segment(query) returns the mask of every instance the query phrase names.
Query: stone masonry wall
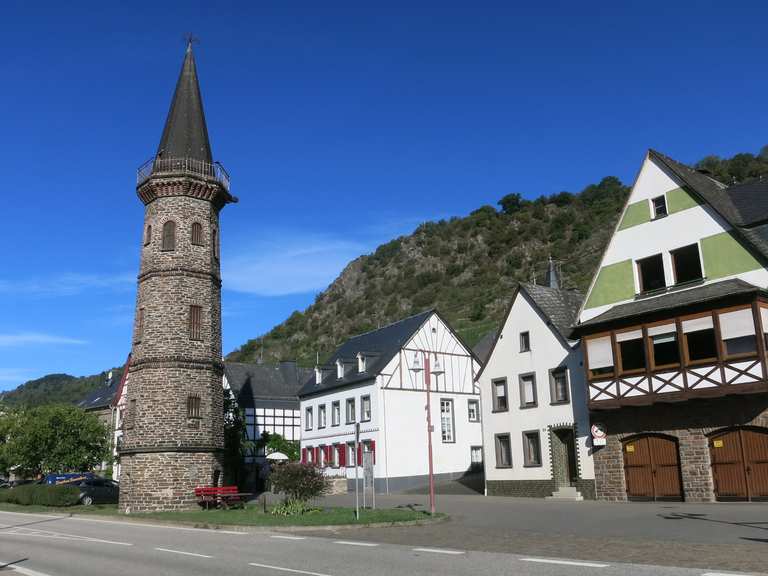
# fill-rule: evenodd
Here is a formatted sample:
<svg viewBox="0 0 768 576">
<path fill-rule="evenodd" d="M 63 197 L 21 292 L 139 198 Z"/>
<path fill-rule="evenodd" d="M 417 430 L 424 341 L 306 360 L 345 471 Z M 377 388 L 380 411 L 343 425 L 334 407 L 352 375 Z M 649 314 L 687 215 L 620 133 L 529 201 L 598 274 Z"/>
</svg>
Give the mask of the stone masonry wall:
<svg viewBox="0 0 768 576">
<path fill-rule="evenodd" d="M 715 431 L 733 426 L 748 425 L 768 427 L 768 394 L 751 394 L 711 399 L 690 400 L 686 402 L 592 412 L 591 421 L 605 423 L 608 431 L 607 446 L 595 448 L 594 458 L 596 495 L 598 499 L 614 501 L 627 501 L 623 459 L 623 442 L 636 434 L 651 433 L 665 434 L 677 439 L 680 459 L 683 495 L 685 501 L 708 502 L 715 499 L 708 442 L 708 436 Z"/>
</svg>

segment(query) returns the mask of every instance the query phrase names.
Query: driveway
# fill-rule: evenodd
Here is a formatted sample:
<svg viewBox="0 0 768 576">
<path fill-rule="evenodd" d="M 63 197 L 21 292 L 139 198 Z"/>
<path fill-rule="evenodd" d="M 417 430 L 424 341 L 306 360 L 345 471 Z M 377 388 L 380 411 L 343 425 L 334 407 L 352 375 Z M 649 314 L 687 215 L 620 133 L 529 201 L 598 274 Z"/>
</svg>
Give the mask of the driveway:
<svg viewBox="0 0 768 576">
<path fill-rule="evenodd" d="M 478 551 L 574 558 L 592 561 L 626 562 L 723 570 L 763 572 L 768 564 L 768 504 L 752 503 L 709 503 L 705 504 L 671 503 L 556 502 L 545 500 L 444 494 L 437 497 L 437 509 L 450 515 L 449 521 L 426 526 L 333 530 L 332 536 L 353 535 L 357 539 L 388 543 L 465 549 Z M 418 494 L 377 496 L 377 505 L 382 507 L 413 506 L 423 509 L 428 505 L 426 496 Z M 322 501 L 328 505 L 354 505 L 354 494 L 325 497 Z"/>
</svg>

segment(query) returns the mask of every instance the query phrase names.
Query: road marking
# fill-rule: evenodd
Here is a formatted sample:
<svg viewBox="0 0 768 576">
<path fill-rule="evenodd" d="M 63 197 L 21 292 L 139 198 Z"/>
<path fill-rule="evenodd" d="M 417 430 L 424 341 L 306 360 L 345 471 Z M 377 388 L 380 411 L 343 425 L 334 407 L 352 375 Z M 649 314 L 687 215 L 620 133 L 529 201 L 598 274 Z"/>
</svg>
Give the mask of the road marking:
<svg viewBox="0 0 768 576">
<path fill-rule="evenodd" d="M 132 543 L 113 541 L 72 534 L 23 528 L 16 528 L 16 529 L 0 532 L 0 537 L 5 536 L 37 537 L 42 538 L 56 539 L 83 542 L 91 542 L 118 545 L 127 546 L 132 546 Z"/>
<path fill-rule="evenodd" d="M 201 554 L 182 551 L 162 548 L 157 547 L 153 549 L 158 551 L 177 554 L 196 557 L 205 558 L 213 558 L 213 556 Z"/>
<path fill-rule="evenodd" d="M 586 562 L 582 562 L 562 560 L 549 559 L 531 558 L 520 558 L 521 561 L 541 563 L 555 564 L 562 565 L 569 565 L 585 567 L 602 568 L 608 567 L 608 564 Z"/>
<path fill-rule="evenodd" d="M 280 535 L 271 535 L 270 537 L 275 539 L 294 540 L 304 540 L 307 538 L 305 537 L 300 536 Z"/>
<path fill-rule="evenodd" d="M 353 546 L 370 547 L 376 547 L 380 545 L 376 543 L 365 542 L 349 541 L 338 540 L 333 542 L 334 544 L 349 545 Z"/>
<path fill-rule="evenodd" d="M 736 573 L 730 573 L 712 572 L 708 572 L 701 575 L 704 576 L 745 576 L 744 574 Z"/>
<path fill-rule="evenodd" d="M 125 525 L 137 527 L 146 527 L 185 531 L 204 532 L 208 534 L 246 535 L 248 532 L 200 528 L 175 526 L 159 525 L 150 523 L 125 521 L 107 520 L 78 517 L 64 518 L 69 519 L 90 522 L 94 522 L 112 524 Z"/>
<path fill-rule="evenodd" d="M 412 551 L 443 554 L 456 555 L 461 555 L 465 554 L 465 551 L 444 549 L 430 548 L 413 548 Z"/>
<path fill-rule="evenodd" d="M 14 565 L 10 565 L 10 568 L 22 575 L 27 576 L 51 576 L 48 574 L 44 573 L 27 568 L 19 566 Z"/>
<path fill-rule="evenodd" d="M 6 511 L 2 510 L 4 511 L 0 511 L 0 514 L 10 514 L 24 516 L 40 517 L 45 518 L 64 519 L 68 516 L 54 515 L 50 515 L 34 513 L 30 513 L 16 512 Z"/>
<path fill-rule="evenodd" d="M 303 574 L 311 576 L 331 576 L 326 574 L 314 572 L 288 568 L 270 565 L 255 563 L 249 563 L 249 565 L 256 567 L 265 568 L 273 570 L 294 573 Z"/>
</svg>

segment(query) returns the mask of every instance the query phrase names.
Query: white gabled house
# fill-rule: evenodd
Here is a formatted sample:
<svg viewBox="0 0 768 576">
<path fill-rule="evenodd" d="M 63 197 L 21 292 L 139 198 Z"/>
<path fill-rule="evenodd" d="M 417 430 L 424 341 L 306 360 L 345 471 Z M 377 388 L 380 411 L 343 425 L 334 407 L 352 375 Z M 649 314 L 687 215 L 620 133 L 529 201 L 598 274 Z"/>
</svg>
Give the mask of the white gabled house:
<svg viewBox="0 0 768 576">
<path fill-rule="evenodd" d="M 362 451 L 373 452 L 375 485 L 376 492 L 389 492 L 427 485 L 428 479 L 428 442 L 426 418 L 427 397 L 425 381 L 429 373 L 434 473 L 437 480 L 458 478 L 482 465 L 482 441 L 479 394 L 473 379 L 481 366 L 471 351 L 436 311 L 430 310 L 373 331 L 351 338 L 336 350 L 325 365 L 316 367 L 315 374 L 299 391 L 302 420 L 301 452 L 303 461 L 316 463 L 325 469 L 327 475 L 347 480 L 348 487 L 353 488 L 356 462 L 362 465 Z M 356 422 L 360 424 L 360 448 L 357 454 L 354 447 Z"/>
<path fill-rule="evenodd" d="M 484 444 L 486 448 L 485 468 L 486 494 L 534 497 L 551 497 L 573 499 L 594 498 L 594 475 L 591 453 L 590 427 L 580 345 L 569 338 L 571 326 L 576 319 L 583 297 L 576 292 L 558 289 L 554 267 L 550 262 L 549 287 L 522 283 L 513 295 L 511 304 L 485 364 L 477 379 L 482 397 Z"/>
</svg>

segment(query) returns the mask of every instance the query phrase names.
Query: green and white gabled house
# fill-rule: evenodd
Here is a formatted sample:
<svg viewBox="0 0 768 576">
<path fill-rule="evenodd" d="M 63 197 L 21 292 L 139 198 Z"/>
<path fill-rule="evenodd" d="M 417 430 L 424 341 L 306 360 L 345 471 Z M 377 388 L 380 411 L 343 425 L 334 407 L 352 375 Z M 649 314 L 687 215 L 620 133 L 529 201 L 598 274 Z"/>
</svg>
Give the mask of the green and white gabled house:
<svg viewBox="0 0 768 576">
<path fill-rule="evenodd" d="M 581 338 L 590 418 L 607 430 L 607 446 L 595 448 L 596 497 L 608 499 L 682 499 L 704 501 L 719 499 L 768 499 L 768 392 L 765 348 L 768 323 L 768 180 L 727 185 L 651 149 L 646 155 L 621 216 L 585 298 L 573 336 Z"/>
</svg>

